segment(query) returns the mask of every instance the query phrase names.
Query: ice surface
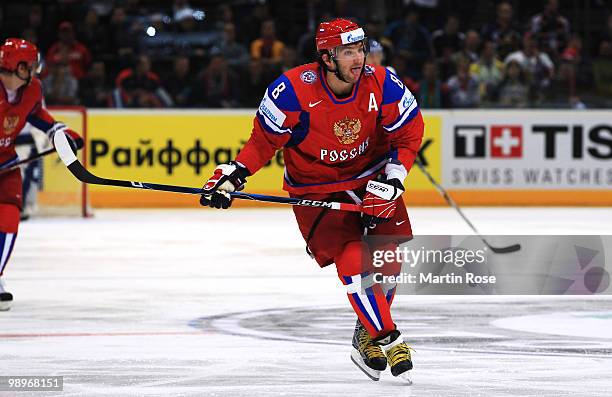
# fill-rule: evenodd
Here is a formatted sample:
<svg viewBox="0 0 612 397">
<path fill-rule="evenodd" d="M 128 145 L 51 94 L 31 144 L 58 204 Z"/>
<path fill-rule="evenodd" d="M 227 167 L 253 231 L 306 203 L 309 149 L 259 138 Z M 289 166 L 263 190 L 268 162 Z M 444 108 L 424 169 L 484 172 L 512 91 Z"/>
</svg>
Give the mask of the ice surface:
<svg viewBox="0 0 612 397">
<path fill-rule="evenodd" d="M 23 223 L 4 281 L 16 299 L 10 312 L 0 312 L 0 375 L 64 375 L 63 393 L 0 393 L 4 395 L 129 396 L 303 396 L 611 396 L 612 381 L 612 299 L 605 297 L 471 297 L 397 296 L 393 309 L 395 321 L 415 350 L 412 386 L 406 386 L 386 372 L 378 383 L 370 381 L 349 361 L 350 341 L 355 318 L 332 267 L 321 269 L 307 256 L 290 209 L 216 211 L 208 210 L 147 210 L 97 211 L 94 219 L 37 219 Z M 466 208 L 465 212 L 485 234 L 611 234 L 612 209 L 547 208 Z M 469 229 L 451 208 L 411 209 L 412 228 L 419 234 L 471 234 Z"/>
</svg>

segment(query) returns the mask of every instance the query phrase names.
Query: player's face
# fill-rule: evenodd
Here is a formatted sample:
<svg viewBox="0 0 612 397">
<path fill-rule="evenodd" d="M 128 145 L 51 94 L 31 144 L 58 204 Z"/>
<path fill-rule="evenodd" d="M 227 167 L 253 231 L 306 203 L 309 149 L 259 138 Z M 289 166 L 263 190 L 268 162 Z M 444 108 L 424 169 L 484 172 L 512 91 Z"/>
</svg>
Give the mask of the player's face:
<svg viewBox="0 0 612 397">
<path fill-rule="evenodd" d="M 353 44 L 341 46 L 336 48 L 335 58 L 339 69 L 339 72 L 345 80 L 352 83 L 356 83 L 362 72 L 366 55 L 364 45 L 362 42 Z"/>
<path fill-rule="evenodd" d="M 20 64 L 17 69 L 14 73 L 2 73 L 2 82 L 5 87 L 10 90 L 17 90 L 22 86 L 28 84 L 29 80 L 28 79 L 29 73 L 28 69 L 24 66 Z"/>
</svg>

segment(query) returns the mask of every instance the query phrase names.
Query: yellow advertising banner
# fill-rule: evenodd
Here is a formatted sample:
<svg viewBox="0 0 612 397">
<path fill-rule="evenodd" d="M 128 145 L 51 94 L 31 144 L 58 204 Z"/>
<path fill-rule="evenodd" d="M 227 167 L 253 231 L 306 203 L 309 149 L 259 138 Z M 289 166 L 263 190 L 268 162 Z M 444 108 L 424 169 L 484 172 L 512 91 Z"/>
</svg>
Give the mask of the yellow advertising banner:
<svg viewBox="0 0 612 397">
<path fill-rule="evenodd" d="M 562 134 L 570 128 L 564 112 L 540 111 L 524 116 L 522 112 L 489 111 L 484 119 L 481 112 L 441 111 L 425 111 L 425 134 L 419 156 L 431 174 L 460 205 L 606 205 L 612 204 L 612 191 L 595 185 L 610 182 L 603 176 L 612 174 L 607 164 L 612 156 L 608 113 L 592 111 L 572 117 L 571 134 Z M 93 173 L 102 177 L 134 181 L 200 187 L 211 174 L 217 164 L 232 160 L 250 136 L 255 110 L 182 111 L 178 110 L 91 110 L 86 113 L 80 108 L 52 109 L 53 115 L 80 133 L 87 131 L 86 163 Z M 78 214 L 85 193 L 83 185 L 70 174 L 56 156 L 47 156 L 44 160 L 42 189 L 38 197 L 40 206 L 47 213 L 66 213 L 66 207 Z M 96 207 L 198 207 L 198 200 L 195 196 L 103 186 L 88 185 L 91 206 Z M 512 181 L 495 179 L 496 175 L 507 175 L 513 168 L 527 167 L 548 172 L 554 159 L 557 168 L 565 168 L 567 177 L 578 176 L 596 188 L 574 188 L 567 184 L 532 186 Z M 282 191 L 283 157 L 279 151 L 263 169 L 248 179 L 247 192 L 285 196 L 286 192 Z M 407 190 L 403 196 L 408 205 L 446 205 L 445 201 L 417 167 L 413 167 L 405 183 Z M 499 142 L 494 133 L 505 130 L 522 136 L 524 152 L 504 158 L 495 145 L 522 141 L 514 139 Z M 469 132 L 480 132 L 480 137 L 467 146 L 465 129 Z M 235 205 L 265 205 L 257 202 L 236 201 Z M 544 134 L 560 133 L 559 139 L 544 139 Z M 551 120 L 564 120 L 566 124 L 547 124 Z M 480 153 L 467 153 L 468 147 L 474 150 L 478 145 Z M 571 147 L 561 138 L 573 138 Z M 506 186 L 494 185 L 501 181 L 513 184 Z M 559 154 L 557 159 L 544 158 L 554 154 Z"/>
<path fill-rule="evenodd" d="M 227 162 L 233 159 L 250 136 L 253 123 L 254 111 L 90 111 L 88 115 L 88 167 L 95 174 L 101 177 L 197 187 L 202 186 L 218 164 Z M 197 198 L 168 193 L 151 192 L 92 185 L 90 189 L 91 204 L 95 207 L 130 207 L 197 206 Z M 278 152 L 268 164 L 248 180 L 247 188 L 248 192 L 286 196 L 287 192 L 281 191 L 284 166 L 282 152 Z M 441 141 L 442 117 L 437 115 L 425 116 L 426 134 L 423 143 L 422 157 L 433 176 L 439 179 L 441 174 Z M 432 187 L 419 170 L 415 168 L 410 174 L 406 184 L 410 196 L 418 200 L 419 196 L 427 202 L 436 197 Z"/>
</svg>

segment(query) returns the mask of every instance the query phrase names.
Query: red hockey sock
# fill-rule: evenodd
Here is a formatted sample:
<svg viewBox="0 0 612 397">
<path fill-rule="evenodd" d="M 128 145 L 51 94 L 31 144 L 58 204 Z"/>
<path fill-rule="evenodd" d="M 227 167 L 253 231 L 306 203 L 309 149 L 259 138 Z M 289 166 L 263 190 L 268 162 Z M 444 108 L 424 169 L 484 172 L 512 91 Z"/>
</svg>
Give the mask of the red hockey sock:
<svg viewBox="0 0 612 397">
<path fill-rule="evenodd" d="M 359 241 L 347 243 L 341 255 L 335 259 L 338 276 L 347 289 L 347 295 L 350 302 L 359 319 L 366 329 L 372 338 L 383 336 L 395 329 L 395 325 L 392 320 L 390 312 L 390 307 L 385 295 L 378 284 L 365 286 L 364 294 L 362 291 L 362 281 L 366 280 L 367 273 L 362 273 L 362 261 L 368 258 L 366 245 Z"/>
<path fill-rule="evenodd" d="M 401 263 L 396 261 L 391 262 L 385 262 L 384 266 L 378 269 L 384 276 L 390 276 L 392 275 L 397 276 L 401 271 Z M 385 283 L 381 285 L 384 294 L 389 306 L 391 306 L 395 295 L 396 289 L 396 284 Z M 395 251 L 398 246 L 396 243 L 390 242 L 382 245 L 378 245 L 371 248 L 372 250 Z"/>
<path fill-rule="evenodd" d="M 390 308 L 393 302 L 396 290 L 396 288 L 394 285 L 393 287 L 385 291 L 385 297 Z"/>
<path fill-rule="evenodd" d="M 20 218 L 19 210 L 15 205 L 0 204 L 0 276 L 1 276 L 11 255 L 17 236 L 18 225 Z"/>
</svg>

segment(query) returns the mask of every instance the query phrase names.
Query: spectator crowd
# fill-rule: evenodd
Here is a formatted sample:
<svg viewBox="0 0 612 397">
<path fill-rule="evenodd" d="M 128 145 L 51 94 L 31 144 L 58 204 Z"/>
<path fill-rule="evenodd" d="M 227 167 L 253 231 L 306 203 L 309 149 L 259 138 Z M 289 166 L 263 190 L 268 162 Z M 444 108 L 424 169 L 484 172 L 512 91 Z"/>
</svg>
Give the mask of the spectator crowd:
<svg viewBox="0 0 612 397">
<path fill-rule="evenodd" d="M 308 0 L 292 2 L 263 1 L 193 2 L 178 0 L 171 2 L 90 0 L 30 4 L 22 2 L 4 2 L 0 7 L 0 31 L 3 37 L 23 37 L 39 46 L 44 66 L 41 76 L 48 105 L 82 105 L 95 108 L 221 108 L 256 107 L 269 83 L 281 73 L 295 66 L 316 60 L 314 37 L 318 21 L 347 16 L 364 26 L 371 43 L 368 63 L 387 66 L 399 76 L 415 95 L 423 108 L 530 107 L 609 107 L 612 102 L 612 14 L 600 16 L 602 29 L 590 35 L 589 46 L 583 45 L 584 29 L 565 15 L 559 0 L 546 0 L 535 14 L 518 15 L 516 1 L 466 1 L 470 4 L 489 6 L 480 21 L 470 17 L 477 12 L 463 8 L 453 9 L 454 1 L 444 8 L 439 1 L 386 1 L 386 13 L 368 13 L 363 2 Z"/>
</svg>

